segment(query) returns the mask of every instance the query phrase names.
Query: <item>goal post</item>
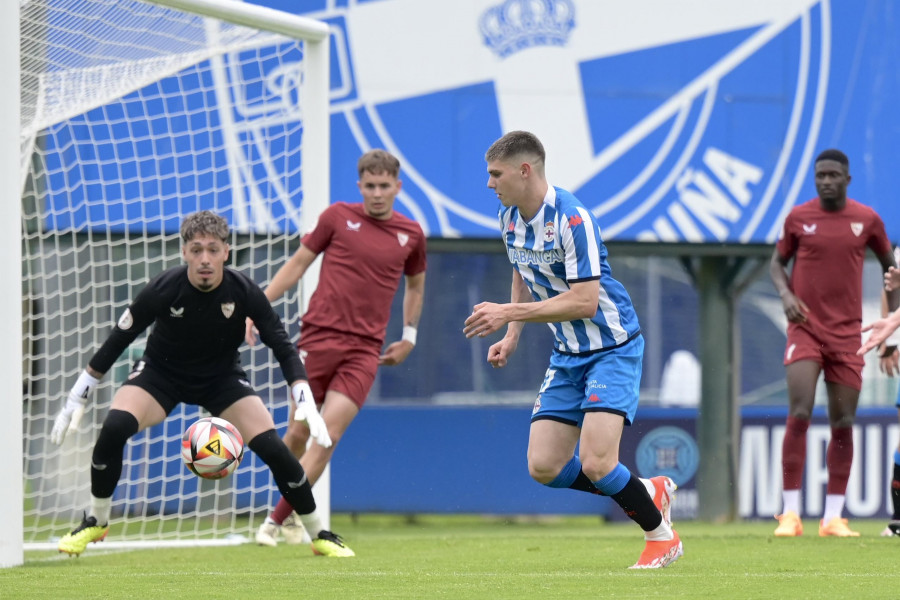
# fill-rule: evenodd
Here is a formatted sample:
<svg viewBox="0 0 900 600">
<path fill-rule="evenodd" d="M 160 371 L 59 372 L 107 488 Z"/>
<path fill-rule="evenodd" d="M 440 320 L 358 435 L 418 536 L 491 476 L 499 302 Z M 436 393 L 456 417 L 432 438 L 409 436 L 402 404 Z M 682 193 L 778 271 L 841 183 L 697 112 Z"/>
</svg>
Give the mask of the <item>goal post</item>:
<svg viewBox="0 0 900 600">
<path fill-rule="evenodd" d="M 327 23 L 235 0 L 22 0 L 20 13 L 22 102 L 19 127 L 20 230 L 25 392 L 22 406 L 24 549 L 48 549 L 79 520 L 90 498 L 89 466 L 91 450 L 114 393 L 141 352 L 144 336 L 135 341 L 98 385 L 79 428 L 59 448 L 49 442 L 49 431 L 70 387 L 130 300 L 154 275 L 181 262 L 178 228 L 183 215 L 206 208 L 227 216 L 232 227 L 230 264 L 264 286 L 298 246 L 300 233 L 309 229 L 330 201 L 329 29 Z M 251 536 L 280 495 L 266 466 L 251 452 L 233 475 L 217 482 L 198 479 L 183 467 L 178 450 L 182 431 L 202 413 L 194 406 L 178 406 L 166 421 L 133 437 L 126 449 L 122 476 L 114 496 L 110 539 L 121 545 L 216 544 L 241 542 Z M 243 365 L 281 428 L 285 426 L 290 392 L 269 349 L 259 345 L 241 350 Z M 296 339 L 298 310 L 318 281 L 313 268 L 305 275 L 302 288 L 272 303 Z M 329 520 L 328 480 L 320 480 L 313 489 L 326 524 Z"/>
<path fill-rule="evenodd" d="M 0 358 L 3 368 L 0 385 L 4 408 L 0 413 L 0 454 L 9 457 L 19 457 L 22 446 L 22 320 L 22 304 L 20 294 L 0 295 L 0 312 L 6 317 L 0 321 L 0 337 L 3 348 Z M 6 91 L 0 100 L 0 178 L 7 182 L 16 181 L 18 175 L 19 135 L 19 82 L 16 76 L 19 60 L 18 2 L 7 2 L 0 5 L 0 71 L 12 75 L 5 78 Z M 0 469 L 0 476 L 4 482 L 4 492 L 0 497 L 0 568 L 21 565 L 24 561 L 23 547 L 22 460 L 3 460 Z M 21 208 L 17 201 L 0 202 L 0 253 L 3 257 L 0 278 L 12 286 L 21 280 Z"/>
</svg>

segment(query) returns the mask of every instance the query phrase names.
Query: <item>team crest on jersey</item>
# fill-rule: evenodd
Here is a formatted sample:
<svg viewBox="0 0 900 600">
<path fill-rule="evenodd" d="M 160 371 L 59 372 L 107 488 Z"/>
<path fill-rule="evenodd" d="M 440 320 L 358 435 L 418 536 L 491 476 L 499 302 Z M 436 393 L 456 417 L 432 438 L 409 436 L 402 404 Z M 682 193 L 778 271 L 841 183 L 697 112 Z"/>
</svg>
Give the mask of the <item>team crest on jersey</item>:
<svg viewBox="0 0 900 600">
<path fill-rule="evenodd" d="M 398 241 L 401 247 L 405 247 L 408 242 L 409 239 L 409 235 L 404 233 L 397 233 L 397 235 Z"/>
<path fill-rule="evenodd" d="M 127 330 L 131 328 L 133 324 L 133 318 L 131 314 L 129 309 L 126 309 L 120 317 L 116 325 L 122 330 Z"/>
<path fill-rule="evenodd" d="M 546 222 L 544 228 L 545 226 L 544 233 L 544 240 L 547 242 L 552 242 L 555 236 L 555 227 L 553 222 Z"/>
<path fill-rule="evenodd" d="M 223 314 L 226 318 L 230 318 L 234 312 L 235 306 L 234 302 L 221 303 L 221 309 Z"/>
<path fill-rule="evenodd" d="M 854 235 L 858 237 L 860 236 L 862 232 L 864 227 L 863 223 L 859 222 L 852 222 L 850 225 L 851 230 Z"/>
</svg>

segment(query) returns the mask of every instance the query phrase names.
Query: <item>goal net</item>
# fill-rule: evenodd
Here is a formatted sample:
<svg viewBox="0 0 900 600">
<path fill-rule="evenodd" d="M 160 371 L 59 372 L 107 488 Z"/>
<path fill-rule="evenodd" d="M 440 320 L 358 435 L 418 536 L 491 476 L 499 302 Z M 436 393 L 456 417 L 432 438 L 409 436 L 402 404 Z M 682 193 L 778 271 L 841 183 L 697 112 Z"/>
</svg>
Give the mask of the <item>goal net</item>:
<svg viewBox="0 0 900 600">
<path fill-rule="evenodd" d="M 90 501 L 90 454 L 114 393 L 142 351 L 145 333 L 122 355 L 92 395 L 78 431 L 58 447 L 48 440 L 53 421 L 72 384 L 136 293 L 158 272 L 181 263 L 179 227 L 183 215 L 206 208 L 224 215 L 232 225 L 232 265 L 264 286 L 298 245 L 298 236 L 328 202 L 328 29 L 325 23 L 231 0 L 20 0 L 22 110 L 20 148 L 23 247 L 24 539 L 27 549 L 55 548 L 55 540 L 79 522 Z M 250 537 L 279 496 L 267 467 L 251 452 L 233 476 L 217 482 L 203 480 L 187 472 L 179 455 L 182 432 L 204 412 L 194 406 L 180 406 L 161 424 L 133 437 L 126 449 L 122 477 L 114 494 L 111 540 L 154 543 L 230 543 Z M 287 422 L 288 390 L 268 348 L 260 345 L 240 351 L 249 376 L 281 427 Z M 300 297 L 287 296 L 275 305 L 294 338 Z"/>
</svg>

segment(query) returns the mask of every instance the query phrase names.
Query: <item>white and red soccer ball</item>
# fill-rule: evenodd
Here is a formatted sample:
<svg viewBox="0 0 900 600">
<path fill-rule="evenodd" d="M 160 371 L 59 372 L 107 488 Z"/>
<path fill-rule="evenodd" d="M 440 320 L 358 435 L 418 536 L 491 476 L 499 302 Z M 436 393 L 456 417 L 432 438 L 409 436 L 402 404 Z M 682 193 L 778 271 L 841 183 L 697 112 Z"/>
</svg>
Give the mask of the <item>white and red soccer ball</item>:
<svg viewBox="0 0 900 600">
<path fill-rule="evenodd" d="M 227 477 L 236 469 L 243 457 L 243 439 L 236 427 L 226 420 L 216 417 L 206 417 L 196 421 L 183 433 L 181 454 L 186 467 L 196 475 L 202 478 L 215 480 Z"/>
</svg>

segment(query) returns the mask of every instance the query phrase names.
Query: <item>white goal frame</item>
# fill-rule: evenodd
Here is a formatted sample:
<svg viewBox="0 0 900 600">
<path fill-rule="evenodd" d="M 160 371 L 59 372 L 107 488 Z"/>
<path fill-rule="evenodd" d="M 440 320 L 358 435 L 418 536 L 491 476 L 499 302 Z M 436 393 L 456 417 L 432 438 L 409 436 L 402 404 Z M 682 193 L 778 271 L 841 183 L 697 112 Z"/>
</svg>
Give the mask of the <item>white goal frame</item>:
<svg viewBox="0 0 900 600">
<path fill-rule="evenodd" d="M 5 318 L 0 319 L 0 338 L 2 342 L 0 381 L 4 408 L 0 412 L 0 452 L 6 457 L 21 457 L 23 444 L 22 336 L 22 314 L 21 295 L 0 293 L 0 311 Z M 6 90 L 0 101 L 0 177 L 7 182 L 18 181 L 19 163 L 19 2 L 5 2 L 0 4 L 0 70 L 4 75 Z M 2 460 L 0 464 L 0 478 L 4 483 L 4 493 L 0 495 L 0 568 L 20 565 L 24 563 L 23 542 L 23 460 Z M 0 263 L 0 277 L 12 285 L 21 280 L 21 202 L 11 200 L 0 203 L 0 253 L 4 258 Z"/>
<path fill-rule="evenodd" d="M 300 39 L 304 41 L 303 170 L 317 175 L 303 180 L 303 204 L 299 227 L 301 233 L 310 230 L 318 217 L 330 202 L 330 30 L 328 24 L 317 20 L 235 0 L 139 0 L 147 3 Z M 6 341 L 4 356 L 7 408 L 0 419 L 0 449 L 9 451 L 9 456 L 21 456 L 24 442 L 22 401 L 23 317 L 22 297 L 6 295 L 0 302 L 8 318 L 1 320 L 8 326 L 2 330 Z M 0 42 L 8 87 L 15 85 L 15 93 L 4 94 L 4 114 L 1 125 L 7 182 L 20 181 L 23 147 L 22 141 L 29 134 L 20 127 L 19 84 L 19 40 L 20 0 L 2 3 L 3 30 L 6 34 Z M 0 567 L 20 565 L 24 560 L 24 550 L 56 549 L 54 543 L 24 542 L 23 485 L 24 474 L 21 460 L 3 461 L 0 473 L 9 486 L 0 505 Z M 8 245 L 3 262 L 10 280 L 19 281 L 22 277 L 22 232 L 23 214 L 21 202 L 9 202 L 0 219 L 9 228 L 1 243 Z M 330 477 L 327 469 L 313 489 L 324 526 L 330 527 Z M 317 283 L 320 261 L 316 261 L 305 274 L 299 296 L 303 311 Z M 154 541 L 155 546 L 182 544 L 199 545 L 235 544 L 235 539 L 217 540 Z M 118 547 L 139 547 L 143 543 L 125 541 L 105 544 Z M 13 226 L 19 229 L 14 239 L 12 232 Z"/>
</svg>

